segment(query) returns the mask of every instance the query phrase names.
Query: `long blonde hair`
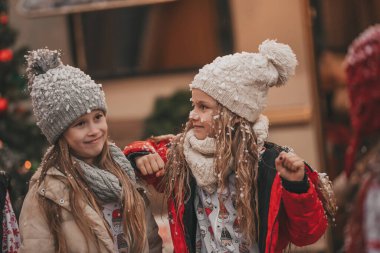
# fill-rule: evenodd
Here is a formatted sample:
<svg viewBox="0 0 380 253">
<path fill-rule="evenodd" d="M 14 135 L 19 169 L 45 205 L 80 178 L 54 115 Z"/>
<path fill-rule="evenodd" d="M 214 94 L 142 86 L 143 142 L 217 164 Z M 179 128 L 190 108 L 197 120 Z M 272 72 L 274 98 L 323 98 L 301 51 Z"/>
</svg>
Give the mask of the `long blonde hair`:
<svg viewBox="0 0 380 253">
<path fill-rule="evenodd" d="M 216 146 L 216 150 L 214 164 L 215 173 L 220 174 L 218 186 L 224 189 L 228 184 L 228 178 L 230 171 L 231 160 L 236 177 L 235 184 L 237 195 L 236 204 L 239 221 L 244 218 L 244 222 L 239 222 L 240 229 L 247 243 L 250 245 L 258 240 L 258 191 L 257 187 L 258 165 L 258 149 L 256 136 L 252 129 L 253 123 L 237 115 L 220 104 L 213 126 L 215 132 Z M 192 128 L 190 120 L 186 125 L 184 130 L 173 142 L 172 147 L 169 149 L 165 177 L 162 181 L 166 183 L 165 192 L 165 198 L 174 198 L 178 214 L 178 209 L 180 205 L 187 201 L 191 193 L 190 184 L 191 171 L 185 159 L 183 148 L 185 134 Z"/>
<path fill-rule="evenodd" d="M 50 168 L 54 167 L 67 176 L 67 183 L 70 188 L 69 199 L 71 212 L 76 223 L 86 239 L 87 248 L 89 249 L 89 242 L 94 243 L 99 251 L 100 247 L 93 229 L 94 225 L 93 221 L 83 213 L 84 205 L 88 204 L 98 213 L 100 217 L 104 217 L 100 208 L 100 202 L 84 180 L 83 173 L 78 164 L 73 163 L 67 141 L 62 136 L 55 145 L 48 150 L 43 159 L 41 175 L 39 181 L 40 185 L 43 181 L 47 172 Z M 122 207 L 123 232 L 129 248 L 131 252 L 142 252 L 146 241 L 145 206 L 143 199 L 135 187 L 120 167 L 112 158 L 106 141 L 100 154 L 97 163 L 99 167 L 115 175 L 118 179 L 122 188 L 122 199 L 121 203 Z M 62 236 L 62 208 L 47 198 L 40 196 L 39 201 L 45 213 L 55 244 L 56 252 L 67 252 L 66 240 Z M 109 234 L 112 237 L 107 225 L 105 224 Z"/>
</svg>

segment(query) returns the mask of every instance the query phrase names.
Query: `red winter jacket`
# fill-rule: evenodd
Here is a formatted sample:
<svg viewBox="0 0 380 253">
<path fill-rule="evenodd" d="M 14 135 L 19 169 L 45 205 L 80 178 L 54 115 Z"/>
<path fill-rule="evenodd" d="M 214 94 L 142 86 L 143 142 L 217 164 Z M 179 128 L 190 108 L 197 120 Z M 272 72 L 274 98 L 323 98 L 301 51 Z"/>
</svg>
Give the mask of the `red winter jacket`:
<svg viewBox="0 0 380 253">
<path fill-rule="evenodd" d="M 289 243 L 299 246 L 303 246 L 311 244 L 317 241 L 324 233 L 327 227 L 328 222 L 321 202 L 316 191 L 316 185 L 318 181 L 318 174 L 305 163 L 306 174 L 305 178 L 306 188 L 301 193 L 297 193 L 297 183 L 287 182 L 287 189 L 275 169 L 275 160 L 280 152 L 286 149 L 270 142 L 265 144 L 266 149 L 259 163 L 258 188 L 259 204 L 259 236 L 258 245 L 261 253 L 278 253 L 285 249 Z M 195 243 L 197 224 L 196 214 L 194 206 L 194 201 L 196 185 L 195 179 L 193 177 L 190 184 L 189 200 L 178 208 L 179 214 L 177 214 L 174 199 L 168 199 L 168 213 L 173 244 L 175 253 L 191 253 L 195 252 Z M 153 152 L 158 152 L 165 162 L 167 150 L 170 143 L 166 142 L 139 141 L 133 143 L 125 148 L 124 153 L 130 159 L 133 165 L 136 156 Z M 145 178 L 147 182 L 157 186 L 160 179 L 153 175 Z"/>
</svg>

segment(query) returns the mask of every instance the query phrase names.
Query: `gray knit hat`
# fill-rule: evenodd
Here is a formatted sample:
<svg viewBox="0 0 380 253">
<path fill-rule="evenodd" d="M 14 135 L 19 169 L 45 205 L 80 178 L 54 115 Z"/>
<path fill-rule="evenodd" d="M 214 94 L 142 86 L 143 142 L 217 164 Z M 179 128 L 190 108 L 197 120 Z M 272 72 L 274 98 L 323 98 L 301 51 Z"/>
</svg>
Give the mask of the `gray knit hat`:
<svg viewBox="0 0 380 253">
<path fill-rule="evenodd" d="M 267 92 L 270 87 L 283 85 L 294 72 L 297 64 L 296 56 L 288 45 L 282 44 L 272 40 L 265 40 L 259 47 L 259 53 L 253 53 L 243 52 L 216 58 L 212 63 L 208 64 L 201 68 L 190 85 L 191 89 L 196 88 L 201 90 L 209 95 L 233 112 L 240 116 L 245 118 L 251 122 L 255 122 L 266 105 Z"/>
<path fill-rule="evenodd" d="M 26 72 L 28 80 L 29 91 L 31 96 L 34 114 L 38 125 L 48 140 L 51 144 L 55 143 L 59 137 L 66 129 L 74 121 L 79 117 L 95 109 L 99 109 L 106 112 L 106 105 L 104 93 L 101 84 L 97 84 L 87 75 L 77 68 L 62 64 L 60 57 L 61 55 L 59 51 L 46 49 L 39 49 L 34 51 L 30 51 L 25 57 L 27 61 L 27 67 Z"/>
</svg>

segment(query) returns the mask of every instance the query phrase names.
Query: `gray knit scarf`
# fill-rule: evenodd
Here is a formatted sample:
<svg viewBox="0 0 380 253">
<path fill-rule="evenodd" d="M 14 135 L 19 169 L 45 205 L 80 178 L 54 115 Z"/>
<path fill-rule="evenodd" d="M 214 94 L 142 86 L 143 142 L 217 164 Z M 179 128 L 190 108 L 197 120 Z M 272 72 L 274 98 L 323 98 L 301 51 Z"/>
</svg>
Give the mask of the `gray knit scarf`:
<svg viewBox="0 0 380 253">
<path fill-rule="evenodd" d="M 109 172 L 99 168 L 93 165 L 90 165 L 79 159 L 74 158 L 74 162 L 78 163 L 82 169 L 85 179 L 87 183 L 91 189 L 102 202 L 107 203 L 113 202 L 121 200 L 122 189 L 119 181 L 116 176 Z M 113 143 L 109 143 L 109 147 L 110 153 L 115 162 L 121 167 L 123 171 L 127 174 L 134 185 L 136 182 L 135 173 L 130 163 L 125 156 L 121 150 Z"/>
</svg>

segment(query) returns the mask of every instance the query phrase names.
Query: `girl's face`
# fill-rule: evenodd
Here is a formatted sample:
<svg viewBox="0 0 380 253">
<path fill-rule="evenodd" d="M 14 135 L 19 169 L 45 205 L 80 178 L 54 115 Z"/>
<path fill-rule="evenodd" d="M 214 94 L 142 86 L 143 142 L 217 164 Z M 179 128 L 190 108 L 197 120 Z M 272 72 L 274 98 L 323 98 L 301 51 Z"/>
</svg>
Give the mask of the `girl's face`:
<svg viewBox="0 0 380 253">
<path fill-rule="evenodd" d="M 214 133 L 213 121 L 214 121 L 213 117 L 216 115 L 218 107 L 217 101 L 202 91 L 198 89 L 192 89 L 192 98 L 193 110 L 190 112 L 189 117 L 196 139 L 202 140 L 208 137 L 213 137 Z"/>
<path fill-rule="evenodd" d="M 95 159 L 101 152 L 106 142 L 107 136 L 107 132 L 108 128 L 104 112 L 100 110 L 95 110 L 91 112 L 80 117 L 75 121 L 72 124 L 64 133 L 63 136 L 67 142 L 71 150 L 75 156 L 90 164 L 94 163 Z"/>
</svg>

